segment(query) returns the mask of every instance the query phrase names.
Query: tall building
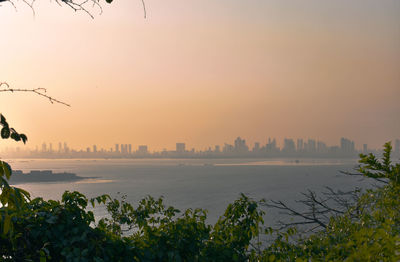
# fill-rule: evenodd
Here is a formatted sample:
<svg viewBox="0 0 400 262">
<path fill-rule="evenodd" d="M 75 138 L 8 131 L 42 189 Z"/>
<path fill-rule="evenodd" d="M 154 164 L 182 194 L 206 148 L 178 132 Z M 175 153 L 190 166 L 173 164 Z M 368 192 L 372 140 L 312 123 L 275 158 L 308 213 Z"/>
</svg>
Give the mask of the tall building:
<svg viewBox="0 0 400 262">
<path fill-rule="evenodd" d="M 304 150 L 309 153 L 315 153 L 317 149 L 316 141 L 312 139 L 307 139 L 309 140 L 305 143 L 304 148 Z"/>
<path fill-rule="evenodd" d="M 243 153 L 248 152 L 248 145 L 247 147 L 246 142 L 245 140 L 240 138 L 241 137 L 237 137 L 237 138 L 234 142 L 234 151 L 237 153 Z"/>
<path fill-rule="evenodd" d="M 260 143 L 259 142 L 255 142 L 253 149 L 253 152 L 259 152 L 260 150 Z"/>
<path fill-rule="evenodd" d="M 278 149 L 275 137 L 274 139 L 268 138 L 268 142 L 266 146 L 266 151 L 269 152 L 279 152 L 279 147 Z"/>
<path fill-rule="evenodd" d="M 128 146 L 128 153 L 131 154 L 132 152 L 132 146 L 130 143 Z"/>
<path fill-rule="evenodd" d="M 47 146 L 45 142 L 42 144 L 42 152 L 47 152 Z"/>
<path fill-rule="evenodd" d="M 126 154 L 127 150 L 127 145 L 125 144 L 121 144 L 120 147 L 121 147 L 120 150 L 122 154 Z"/>
<path fill-rule="evenodd" d="M 341 145 L 340 147 L 342 152 L 345 153 L 353 153 L 355 152 L 355 148 L 354 141 L 348 140 L 350 139 L 342 138 L 341 139 Z"/>
<path fill-rule="evenodd" d="M 300 152 L 304 150 L 304 146 L 303 139 L 297 139 L 297 145 L 296 149 L 299 153 Z"/>
<path fill-rule="evenodd" d="M 95 145 L 93 145 L 93 153 L 97 153 L 97 146 Z"/>
<path fill-rule="evenodd" d="M 120 152 L 119 148 L 119 144 L 115 144 L 115 153 L 119 153 Z"/>
<path fill-rule="evenodd" d="M 176 143 L 176 151 L 177 153 L 181 153 L 185 152 L 185 143 Z"/>
<path fill-rule="evenodd" d="M 69 148 L 66 142 L 64 142 L 64 151 L 65 153 L 69 153 Z"/>
<path fill-rule="evenodd" d="M 317 152 L 320 153 L 326 153 L 328 152 L 328 148 L 326 144 L 325 143 L 321 141 L 317 141 Z"/>
<path fill-rule="evenodd" d="M 223 148 L 223 152 L 226 153 L 230 153 L 234 151 L 234 149 L 233 145 L 232 145 L 225 143 Z"/>
<path fill-rule="evenodd" d="M 295 152 L 295 144 L 293 139 L 291 139 L 285 138 L 284 141 L 284 145 L 282 149 L 282 151 L 287 153 L 291 152 Z"/>
</svg>

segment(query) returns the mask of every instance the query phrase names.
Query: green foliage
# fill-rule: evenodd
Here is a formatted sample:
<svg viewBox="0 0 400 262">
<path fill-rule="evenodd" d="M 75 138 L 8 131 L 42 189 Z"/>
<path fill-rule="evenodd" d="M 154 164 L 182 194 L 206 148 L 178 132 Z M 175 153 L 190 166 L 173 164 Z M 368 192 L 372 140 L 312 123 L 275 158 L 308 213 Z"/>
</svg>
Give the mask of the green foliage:
<svg viewBox="0 0 400 262">
<path fill-rule="evenodd" d="M 107 194 L 89 200 L 79 192 L 64 192 L 61 201 L 50 200 L 46 201 L 41 198 L 30 199 L 27 192 L 9 185 L 7 181 L 13 173 L 10 167 L 6 162 L 0 162 L 0 257 L 2 261 L 212 261 L 400 261 L 400 186 L 398 182 L 399 164 L 392 164 L 390 158 L 391 148 L 390 144 L 385 144 L 385 151 L 381 161 L 372 155 L 361 155 L 359 171 L 362 175 L 376 179 L 384 179 L 389 183 L 382 187 L 368 190 L 341 215 L 331 217 L 327 226 L 317 233 L 304 236 L 294 227 L 283 230 L 275 230 L 270 227 L 262 228 L 264 212 L 260 208 L 261 203 L 253 200 L 242 194 L 238 200 L 228 206 L 225 212 L 213 226 L 206 223 L 207 211 L 200 209 L 188 209 L 182 212 L 174 207 L 166 206 L 162 198 L 156 199 L 149 196 L 143 199 L 135 206 L 127 203 L 125 195 L 118 199 L 111 199 Z M 93 212 L 87 210 L 88 204 L 94 206 L 98 204 L 105 205 L 109 214 L 96 223 Z M 269 235 L 269 242 L 258 240 Z"/>
<path fill-rule="evenodd" d="M 89 200 L 82 194 L 78 192 L 64 192 L 61 201 L 50 200 L 46 201 L 41 198 L 29 199 L 29 195 L 20 189 L 10 187 L 5 179 L 5 183 L 1 185 L 3 205 L 0 209 L 0 256 L 9 261 L 21 260 L 30 261 L 246 261 L 250 256 L 249 247 L 254 237 L 258 235 L 262 219 L 263 212 L 259 210 L 257 202 L 243 195 L 239 199 L 229 206 L 224 214 L 214 226 L 206 224 L 206 211 L 201 209 L 188 209 L 182 213 L 177 209 L 165 206 L 162 198 L 156 199 L 149 196 L 139 202 L 138 206 L 134 207 L 125 201 L 125 196 L 120 200 L 110 198 L 107 194 Z M 89 202 L 93 205 L 105 203 L 109 216 L 101 219 L 96 225 L 93 212 L 86 210 Z"/>
<path fill-rule="evenodd" d="M 0 126 L 2 127 L 1 130 L 1 137 L 2 139 L 6 139 L 10 138 L 16 141 L 21 141 L 25 144 L 27 140 L 27 136 L 24 134 L 19 134 L 14 128 L 10 128 L 8 123 L 6 120 L 6 119 L 3 114 L 0 114 Z"/>
<path fill-rule="evenodd" d="M 360 154 L 360 163 L 359 172 L 365 176 L 376 179 L 387 179 L 391 183 L 396 185 L 400 185 L 400 165 L 399 163 L 392 165 L 391 161 L 391 157 L 392 147 L 390 142 L 385 143 L 383 156 L 381 161 L 379 160 L 371 153 L 368 155 Z"/>
</svg>

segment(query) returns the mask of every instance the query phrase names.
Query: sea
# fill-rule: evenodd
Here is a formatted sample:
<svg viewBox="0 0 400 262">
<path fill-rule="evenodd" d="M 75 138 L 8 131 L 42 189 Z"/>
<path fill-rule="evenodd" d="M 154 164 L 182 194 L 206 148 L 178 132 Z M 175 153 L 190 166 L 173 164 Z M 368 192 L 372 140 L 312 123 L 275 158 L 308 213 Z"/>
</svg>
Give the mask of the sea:
<svg viewBox="0 0 400 262">
<path fill-rule="evenodd" d="M 124 195 L 133 206 L 137 205 L 139 200 L 149 195 L 156 198 L 163 197 L 166 205 L 170 205 L 182 210 L 189 208 L 202 208 L 208 211 L 207 223 L 215 223 L 224 212 L 228 204 L 239 198 L 242 193 L 256 200 L 281 200 L 296 208 L 302 208 L 298 201 L 305 197 L 301 194 L 310 190 L 321 193 L 326 190 L 327 186 L 343 192 L 354 189 L 355 187 L 366 188 L 373 186 L 370 180 L 364 177 L 344 175 L 341 171 L 355 172 L 357 165 L 357 159 L 50 159 L 12 159 L 8 161 L 14 170 L 20 170 L 27 172 L 34 170 L 51 170 L 55 172 L 71 172 L 88 179 L 72 182 L 48 183 L 34 183 L 18 184 L 17 186 L 30 192 L 32 198 L 37 197 L 60 200 L 64 191 L 78 191 L 90 198 L 104 194 L 108 194 L 112 197 L 119 198 Z M 272 226 L 283 216 L 277 210 L 265 209 L 265 222 Z M 94 209 L 97 220 L 106 215 L 105 206 L 99 206 Z"/>
</svg>

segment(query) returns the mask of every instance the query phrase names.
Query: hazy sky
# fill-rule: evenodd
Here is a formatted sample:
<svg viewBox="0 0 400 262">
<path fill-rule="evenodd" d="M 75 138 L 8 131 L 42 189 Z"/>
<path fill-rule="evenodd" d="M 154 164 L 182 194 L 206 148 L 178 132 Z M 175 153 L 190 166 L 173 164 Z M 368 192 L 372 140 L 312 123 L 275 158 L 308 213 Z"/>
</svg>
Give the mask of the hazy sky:
<svg viewBox="0 0 400 262">
<path fill-rule="evenodd" d="M 378 148 L 386 141 L 400 137 L 400 0 L 305 0 L 301 1 L 261 0 L 146 0 L 148 16 L 145 20 L 140 0 L 116 0 L 111 6 L 104 3 L 102 16 L 93 8 L 94 20 L 83 13 L 75 13 L 67 7 L 60 7 L 53 1 L 36 1 L 36 17 L 21 1 L 17 3 L 17 11 L 7 3 L 0 5 L 0 81 L 6 81 L 14 88 L 47 88 L 49 94 L 71 104 L 71 108 L 49 102 L 32 94 L 12 94 L 0 93 L 0 110 L 17 130 L 28 134 L 30 148 L 45 142 L 65 141 L 74 148 L 85 148 L 94 144 L 108 148 L 116 143 L 147 144 L 150 149 L 174 148 L 175 142 L 186 142 L 188 148 L 195 147 L 199 149 L 232 141 L 238 136 L 244 137 L 252 145 L 256 140 L 264 144 L 268 137 L 277 137 L 279 144 L 284 137 L 321 139 L 330 145 L 337 144 L 342 136 L 355 140 L 357 148 L 365 143 Z M 2 141 L 0 146 L 16 144 Z"/>
</svg>

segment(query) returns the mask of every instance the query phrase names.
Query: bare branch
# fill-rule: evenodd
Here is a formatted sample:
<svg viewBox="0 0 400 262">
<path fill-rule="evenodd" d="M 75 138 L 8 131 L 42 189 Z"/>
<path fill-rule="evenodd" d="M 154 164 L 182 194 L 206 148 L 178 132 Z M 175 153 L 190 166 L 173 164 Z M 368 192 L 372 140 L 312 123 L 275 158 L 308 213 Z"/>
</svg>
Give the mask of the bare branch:
<svg viewBox="0 0 400 262">
<path fill-rule="evenodd" d="M 144 14 L 144 18 L 148 17 L 147 16 L 147 13 L 145 4 L 144 0 L 141 0 L 142 2 Z"/>
<path fill-rule="evenodd" d="M 88 15 L 93 19 L 94 19 L 94 15 L 92 13 L 92 9 L 96 7 L 100 10 L 99 14 L 102 14 L 103 10 L 99 0 L 80 0 L 82 1 L 76 0 L 54 0 L 60 7 L 64 4 L 69 7 L 75 12 L 80 11 L 84 12 Z M 22 0 L 23 2 L 31 8 L 34 15 L 35 15 L 34 4 L 37 0 Z M 15 0 L 0 0 L 0 3 L 4 2 L 8 2 L 9 3 L 17 10 L 15 3 Z M 144 16 L 145 19 L 147 17 L 147 13 L 146 6 L 144 0 L 141 0 L 143 8 Z M 107 3 L 111 3 L 113 1 L 111 0 L 106 0 Z"/>
<path fill-rule="evenodd" d="M 43 97 L 47 98 L 52 103 L 57 103 L 62 104 L 69 107 L 71 105 L 64 102 L 54 98 L 46 94 L 47 90 L 44 88 L 26 89 L 20 89 L 10 88 L 9 84 L 5 82 L 0 82 L 0 92 L 31 92 Z"/>
<path fill-rule="evenodd" d="M 304 198 L 295 202 L 302 204 L 302 207 L 294 208 L 281 201 L 270 200 L 269 202 L 263 204 L 265 207 L 272 208 L 279 210 L 280 214 L 286 215 L 283 219 L 277 222 L 278 230 L 280 230 L 295 226 L 306 226 L 303 233 L 320 230 L 326 228 L 328 225 L 331 217 L 349 214 L 351 218 L 355 219 L 360 216 L 360 211 L 366 207 L 357 205 L 361 192 L 359 188 L 348 192 L 344 192 L 340 190 L 336 191 L 329 187 L 326 187 L 326 191 L 321 193 L 322 194 L 318 197 L 316 193 L 310 190 L 302 194 Z"/>
</svg>

